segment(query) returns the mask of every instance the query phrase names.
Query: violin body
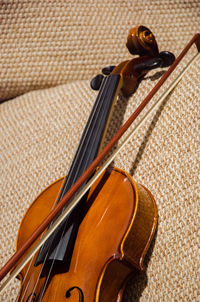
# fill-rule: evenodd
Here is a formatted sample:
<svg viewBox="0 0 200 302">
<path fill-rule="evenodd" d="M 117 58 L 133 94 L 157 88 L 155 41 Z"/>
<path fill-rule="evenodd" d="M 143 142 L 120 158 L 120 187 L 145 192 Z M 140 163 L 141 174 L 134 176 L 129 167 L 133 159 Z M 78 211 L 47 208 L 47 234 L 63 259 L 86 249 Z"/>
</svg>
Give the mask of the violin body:
<svg viewBox="0 0 200 302">
<path fill-rule="evenodd" d="M 26 265 L 18 276 L 22 282 L 22 286 L 18 301 L 41 301 L 45 302 L 50 301 L 56 301 L 60 302 L 64 301 L 79 302 L 77 301 L 95 302 L 99 301 L 106 302 L 118 302 L 122 300 L 123 291 L 128 277 L 137 269 L 143 270 L 143 260 L 155 232 L 157 221 L 157 208 L 154 199 L 149 191 L 144 187 L 135 183 L 129 174 L 117 168 L 109 169 L 106 170 L 91 188 L 89 193 L 84 211 L 84 217 L 80 225 L 77 236 L 70 265 L 69 270 L 65 271 L 65 267 L 60 268 L 60 274 L 56 274 L 52 273 L 47 283 L 48 271 L 46 275 L 44 269 L 41 275 L 42 264 L 36 267 L 34 265 L 34 260 Z M 17 250 L 21 246 L 51 210 L 62 185 L 64 179 L 60 179 L 51 185 L 38 196 L 28 209 L 22 221 L 18 232 L 17 243 Z"/>
</svg>

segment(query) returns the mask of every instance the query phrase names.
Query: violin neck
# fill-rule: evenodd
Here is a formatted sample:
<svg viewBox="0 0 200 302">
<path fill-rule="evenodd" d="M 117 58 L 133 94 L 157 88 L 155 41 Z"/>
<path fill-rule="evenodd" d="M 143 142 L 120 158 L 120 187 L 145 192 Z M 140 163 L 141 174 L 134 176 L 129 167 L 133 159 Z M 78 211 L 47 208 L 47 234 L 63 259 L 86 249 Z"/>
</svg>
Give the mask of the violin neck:
<svg viewBox="0 0 200 302">
<path fill-rule="evenodd" d="M 64 195 L 83 173 L 95 158 L 102 145 L 114 105 L 118 93 L 121 86 L 121 79 L 120 75 L 110 75 L 104 79 L 94 105 L 84 130 L 77 150 L 69 171 L 68 175 L 66 178 L 59 197 L 58 202 L 61 200 Z M 80 217 L 86 196 L 84 196 L 80 201 L 74 212 L 61 225 L 52 235 L 42 247 L 39 252 L 35 265 L 37 265 L 43 262 L 48 252 L 48 260 L 54 260 L 65 261 L 66 266 L 66 258 L 70 260 L 73 249 L 72 241 L 75 241 L 76 234 L 80 223 Z M 60 239 L 64 229 L 64 235 L 62 235 L 62 244 Z M 59 245 L 58 250 L 57 249 L 58 243 Z M 52 251 L 52 246 L 54 247 Z"/>
<path fill-rule="evenodd" d="M 103 143 L 105 134 L 111 114 L 112 109 L 114 104 L 116 93 L 118 90 L 119 85 L 120 77 L 119 75 L 111 75 L 104 79 L 99 92 L 92 110 L 84 130 L 77 150 L 71 166 L 61 193 L 60 198 L 64 195 L 83 173 L 95 158 L 99 150 Z"/>
</svg>

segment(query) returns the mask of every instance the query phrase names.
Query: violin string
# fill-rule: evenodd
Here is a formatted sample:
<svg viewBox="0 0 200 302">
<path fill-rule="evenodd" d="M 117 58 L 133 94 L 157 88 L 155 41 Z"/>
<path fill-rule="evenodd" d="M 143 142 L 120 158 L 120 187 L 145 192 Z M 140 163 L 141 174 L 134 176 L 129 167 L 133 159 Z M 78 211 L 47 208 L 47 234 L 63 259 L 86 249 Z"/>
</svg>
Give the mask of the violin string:
<svg viewBox="0 0 200 302">
<path fill-rule="evenodd" d="M 36 289 L 40 279 L 40 277 L 43 271 L 43 267 L 42 267 L 38 276 L 37 277 L 36 281 L 34 285 L 34 288 L 32 289 L 32 293 L 34 293 Z M 30 276 L 29 281 L 28 281 L 22 297 L 20 301 L 21 302 L 23 302 L 23 300 L 25 297 L 26 293 L 28 289 L 28 286 L 31 281 L 31 279 L 33 276 L 33 271 Z M 34 255 L 31 260 L 30 265 L 27 271 L 26 277 L 27 277 L 28 271 L 29 269 L 30 271 L 30 267 L 34 259 Z M 46 254 L 44 262 L 45 260 L 46 262 L 46 260 L 48 256 L 48 254 Z M 21 286 L 22 287 L 24 283 L 24 279 L 23 282 Z"/>
<path fill-rule="evenodd" d="M 89 128 L 93 122 L 93 128 L 91 129 L 93 129 L 97 119 L 98 119 L 98 114 L 101 109 L 103 105 L 103 102 L 100 107 L 99 109 L 99 104 L 98 100 L 101 100 L 102 95 L 107 82 L 107 78 L 103 81 L 101 89 L 97 97 L 96 104 L 96 106 L 95 106 L 87 128 L 83 136 L 83 138 L 81 138 L 81 142 L 76 155 L 77 156 L 79 157 L 79 155 L 85 140 L 88 135 L 89 129 Z M 63 183 L 60 190 L 59 191 L 52 207 L 52 209 L 54 208 L 59 198 L 63 196 L 65 194 L 65 190 L 66 178 L 70 178 L 75 164 L 74 160 L 71 166 L 70 171 L 70 172 L 68 176 L 64 178 Z M 49 247 L 42 265 L 40 273 L 37 278 L 36 281 L 33 292 L 36 288 L 45 265 L 50 252 L 51 247 Z M 30 265 L 27 271 L 26 276 L 23 280 L 22 287 L 25 282 L 28 274 L 28 272 L 30 269 L 31 265 Z M 23 297 L 25 295 L 28 288 L 28 285 L 24 291 Z M 74 179 L 76 179 L 78 170 L 77 168 L 76 173 Z M 50 273 L 52 272 L 53 266 L 51 265 Z M 59 244 L 56 251 L 57 256 Z M 64 234 L 64 229 L 61 238 L 61 240 Z M 51 275 L 49 273 L 48 276 L 48 280 L 50 276 Z M 63 190 L 63 194 L 60 194 L 62 190 Z M 95 121 L 94 123 L 93 120 L 95 116 Z M 32 262 L 34 258 L 34 256 L 31 261 L 32 264 Z M 53 265 L 55 261 L 56 260 L 53 260 Z M 51 226 L 53 222 L 51 222 L 50 226 Z M 83 157 L 84 156 L 82 156 L 81 161 Z M 55 237 L 55 233 L 53 236 Z M 31 274 L 30 279 L 32 276 Z M 29 282 L 30 281 L 26 282 L 29 283 Z"/>
<path fill-rule="evenodd" d="M 56 249 L 56 252 L 47 276 L 45 282 L 44 286 L 43 287 L 42 293 L 39 301 L 41 300 L 45 292 L 46 288 L 48 284 L 48 282 L 56 260 L 56 257 L 59 251 L 59 244 Z M 103 101 L 102 103 L 98 109 L 96 113 L 95 119 L 93 122 L 89 138 L 90 136 L 91 138 L 91 134 L 93 130 L 96 126 L 97 121 L 99 120 L 98 115 L 99 117 L 99 113 L 103 107 L 104 103 Z M 90 158 L 91 153 L 93 148 L 91 148 L 86 161 L 84 163 L 86 168 L 88 166 Z M 79 168 L 80 164 L 84 158 L 84 154 L 87 150 L 87 148 L 89 141 L 88 141 L 85 148 L 84 152 L 81 154 L 81 158 L 79 162 Z M 61 242 L 64 235 L 66 230 L 66 226 L 65 226 L 62 231 L 62 233 L 60 237 Z M 75 179 L 77 178 L 78 172 L 78 167 L 77 169 L 74 178 Z M 95 136 L 92 144 L 94 145 L 96 137 L 95 139 Z M 106 110 L 106 108 L 105 108 L 103 114 Z M 64 211 L 63 209 L 62 212 Z M 84 169 L 86 169 L 85 167 Z"/>
<path fill-rule="evenodd" d="M 76 172 L 74 176 L 74 178 L 72 184 L 74 183 L 78 176 L 79 170 L 81 166 L 83 163 L 84 157 L 87 151 L 88 155 L 87 160 L 84 161 L 84 164 L 83 169 L 84 171 L 87 167 L 89 163 L 90 158 L 92 151 L 93 148 L 90 149 L 90 152 L 88 152 L 88 146 L 90 142 L 91 136 L 92 138 L 92 133 L 94 130 L 94 128 L 98 128 L 97 121 L 99 121 L 99 114 L 102 109 L 104 105 L 104 102 L 101 103 L 99 108 L 97 108 L 95 115 L 95 120 L 90 122 L 93 123 L 89 134 L 87 143 L 84 150 L 82 152 L 79 157 L 78 165 L 76 168 Z M 93 140 L 91 143 L 91 144 L 93 147 L 96 140 L 96 138 L 97 137 L 93 136 Z M 106 108 L 104 108 L 103 115 L 106 113 Z M 64 191 L 62 195 L 66 194 L 65 193 Z M 105 91 L 104 92 L 105 94 Z"/>
<path fill-rule="evenodd" d="M 96 113 L 99 108 L 98 107 L 99 104 L 97 100 L 101 100 L 102 95 L 107 82 L 107 78 L 106 77 L 104 81 L 103 81 L 101 89 L 97 97 L 96 104 L 93 112 L 88 124 L 86 131 L 83 136 L 82 138 L 81 136 L 81 142 L 79 146 L 77 151 L 78 151 L 75 156 L 77 157 L 75 158 L 79 158 L 81 150 L 83 146 L 85 140 L 88 135 L 89 129 L 92 123 L 94 118 L 97 114 L 98 113 Z M 73 161 L 71 166 L 70 168 L 70 172 L 67 178 L 70 178 L 71 176 L 71 174 L 75 165 L 75 161 Z M 61 197 L 63 197 L 66 186 L 64 186 L 64 189 L 62 194 Z"/>
<path fill-rule="evenodd" d="M 28 268 L 25 275 L 23 280 L 21 284 L 21 289 L 24 283 L 24 279 L 26 279 L 29 271 L 30 269 L 30 267 L 34 258 L 33 256 L 28 266 Z M 15 300 L 15 302 L 17 302 L 19 298 L 20 294 L 20 290 Z M 31 280 L 30 278 L 26 286 L 25 291 L 27 291 L 27 288 Z M 21 299 L 21 302 L 23 302 L 23 300 L 25 295 L 24 293 Z"/>
<path fill-rule="evenodd" d="M 30 263 L 27 270 L 25 275 L 21 284 L 21 288 L 22 288 L 28 276 L 29 270 L 31 269 L 31 265 L 34 259 L 34 254 L 33 256 L 30 260 Z M 62 182 L 61 186 L 51 209 L 53 209 L 55 206 L 60 194 L 65 181 L 66 177 L 65 177 Z M 34 274 L 32 273 L 29 278 L 29 282 L 28 280 L 27 285 L 25 289 L 24 290 L 23 296 L 22 296 L 21 300 L 22 302 L 28 289 L 28 284 L 30 283 L 32 275 Z M 41 269 L 41 273 L 39 275 L 38 280 L 36 280 L 36 283 L 38 283 L 38 281 L 43 270 L 43 266 Z M 44 235 L 44 233 L 42 233 L 40 237 L 41 240 Z M 37 287 L 34 287 L 33 291 L 33 293 L 36 288 Z M 20 294 L 19 292 L 17 299 L 18 299 L 18 298 Z M 47 256 L 46 254 L 45 258 L 45 260 Z"/>
<path fill-rule="evenodd" d="M 52 234 L 54 231 L 62 222 L 73 210 L 80 200 L 92 185 L 108 166 L 112 161 L 115 156 L 119 153 L 126 143 L 130 141 L 131 138 L 135 133 L 143 124 L 147 119 L 152 112 L 158 107 L 174 88 L 179 82 L 191 65 L 193 63 L 200 57 L 200 53 L 197 53 L 190 61 L 187 65 L 161 96 L 134 128 L 131 132 L 123 141 L 119 147 L 115 149 L 111 156 L 109 156 L 102 166 L 98 170 L 92 178 L 88 182 L 85 186 L 75 197 L 70 204 L 66 207 L 64 211 L 47 231 L 44 236 L 40 239 L 21 261 L 19 265 L 15 268 L 7 279 L 3 283 L 0 288 L 0 292 L 6 288 L 10 283 L 20 272 L 23 268 L 29 261 L 32 257 L 40 248 L 44 243 Z"/>
<path fill-rule="evenodd" d="M 22 288 L 28 276 L 29 270 L 31 269 L 31 265 L 34 259 L 34 254 L 33 256 L 30 260 L 30 262 L 28 268 L 24 277 L 21 284 L 21 288 Z M 61 192 L 63 186 L 65 181 L 66 177 L 65 177 L 62 182 L 61 187 L 59 190 L 59 191 L 53 204 L 52 209 L 54 208 Z M 27 285 L 24 290 L 23 297 L 22 295 L 21 300 L 22 302 L 28 289 L 28 284 L 30 283 L 32 275 L 34 274 L 32 273 L 29 278 L 29 282 L 28 280 Z M 42 233 L 40 237 L 41 240 L 44 235 L 44 233 Z M 16 302 L 20 294 L 20 291 L 16 299 Z M 36 288 L 37 287 L 34 287 L 33 291 L 33 293 Z M 41 268 L 41 274 L 43 269 L 44 268 Z M 40 273 L 38 278 L 40 278 L 40 274 L 41 275 Z M 46 254 L 45 258 L 45 260 L 47 256 Z M 38 283 L 38 279 L 36 283 Z"/>
</svg>

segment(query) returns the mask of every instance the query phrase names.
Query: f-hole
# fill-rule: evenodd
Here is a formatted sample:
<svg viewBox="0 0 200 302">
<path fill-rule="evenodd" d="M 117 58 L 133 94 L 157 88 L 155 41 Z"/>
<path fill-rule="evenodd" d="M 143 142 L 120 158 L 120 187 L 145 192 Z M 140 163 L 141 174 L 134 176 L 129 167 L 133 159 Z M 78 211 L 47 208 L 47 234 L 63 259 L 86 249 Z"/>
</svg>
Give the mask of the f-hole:
<svg viewBox="0 0 200 302">
<path fill-rule="evenodd" d="M 36 294 L 35 293 L 31 293 L 28 297 L 26 301 L 27 302 L 32 302 L 36 301 Z"/>
<path fill-rule="evenodd" d="M 65 296 L 67 299 L 71 297 L 71 292 L 76 289 L 77 291 L 78 289 L 79 297 L 79 302 L 84 302 L 84 298 L 83 291 L 81 290 L 82 289 L 76 286 L 75 286 L 73 287 L 72 287 L 66 291 Z"/>
</svg>

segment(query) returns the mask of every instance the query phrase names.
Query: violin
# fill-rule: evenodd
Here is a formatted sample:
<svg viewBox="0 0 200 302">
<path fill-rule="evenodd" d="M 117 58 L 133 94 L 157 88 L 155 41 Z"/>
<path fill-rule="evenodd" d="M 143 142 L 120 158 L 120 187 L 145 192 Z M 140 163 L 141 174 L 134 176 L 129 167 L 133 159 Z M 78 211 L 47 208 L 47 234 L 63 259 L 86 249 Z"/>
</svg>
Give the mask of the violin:
<svg viewBox="0 0 200 302">
<path fill-rule="evenodd" d="M 155 232 L 157 221 L 157 208 L 154 198 L 147 188 L 135 182 L 129 174 L 117 168 L 110 167 L 99 177 L 89 190 L 79 201 L 71 212 L 46 241 L 35 255 L 24 267 L 18 275 L 21 282 L 21 290 L 17 301 L 121 301 L 127 278 L 137 269 L 144 270 L 143 261 Z M 124 95 L 128 96 L 134 92 L 139 82 L 149 70 L 159 67 L 165 67 L 171 65 L 174 61 L 174 55 L 168 51 L 159 53 L 157 43 L 154 36 L 150 30 L 142 25 L 130 30 L 127 41 L 127 46 L 131 54 L 136 54 L 140 57 L 122 62 L 117 67 L 113 66 L 102 69 L 105 76 L 99 75 L 92 80 L 91 87 L 99 92 L 84 131 L 68 174 L 65 178 L 57 180 L 39 195 L 31 205 L 24 216 L 19 229 L 17 239 L 17 249 L 20 249 L 29 237 L 56 205 L 76 182 L 97 156 L 101 149 L 115 101 L 120 89 Z M 69 204 L 73 201 L 69 200 Z"/>
</svg>

